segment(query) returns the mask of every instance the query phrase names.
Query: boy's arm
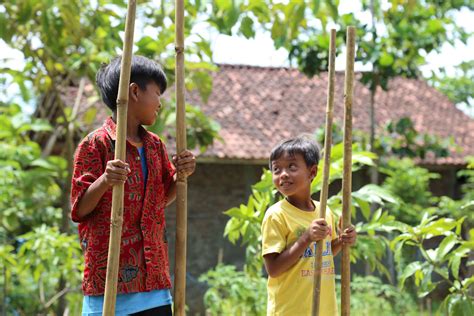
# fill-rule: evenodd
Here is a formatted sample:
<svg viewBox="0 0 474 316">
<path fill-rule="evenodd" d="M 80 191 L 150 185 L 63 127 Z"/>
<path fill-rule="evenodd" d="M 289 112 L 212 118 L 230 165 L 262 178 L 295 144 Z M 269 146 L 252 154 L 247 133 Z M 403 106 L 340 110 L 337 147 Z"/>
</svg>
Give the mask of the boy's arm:
<svg viewBox="0 0 474 316">
<path fill-rule="evenodd" d="M 311 240 L 308 233 L 306 231 L 296 242 L 282 252 L 280 253 L 270 253 L 263 256 L 266 269 L 269 276 L 273 277 L 277 277 L 283 273 L 291 268 L 298 260 L 304 252 L 309 245 L 311 244 Z"/>
<path fill-rule="evenodd" d="M 167 192 L 166 193 L 166 206 L 170 205 L 176 198 L 176 188 L 177 176 L 176 172 L 173 176 L 173 178 L 172 182 L 171 182 Z"/>
<path fill-rule="evenodd" d="M 125 183 L 127 176 L 130 171 L 128 164 L 118 160 L 112 160 L 107 162 L 106 171 L 90 185 L 78 202 L 76 212 L 76 217 L 82 218 L 91 213 L 95 208 L 104 194 L 111 186 L 122 183 Z"/>
<path fill-rule="evenodd" d="M 101 176 L 91 184 L 84 194 L 80 199 L 77 206 L 76 215 L 78 218 L 82 218 L 86 216 L 92 212 L 95 208 L 105 192 L 108 190 L 109 186 L 105 184 L 104 179 L 103 181 L 103 176 Z"/>
<path fill-rule="evenodd" d="M 310 244 L 315 241 L 323 240 L 330 232 L 327 223 L 324 219 L 316 219 L 311 224 L 309 228 L 300 236 L 296 242 L 282 252 L 280 253 L 268 253 L 263 256 L 267 273 L 272 277 L 277 277 L 292 267 L 299 259 Z"/>
<path fill-rule="evenodd" d="M 333 240 L 332 239 L 331 245 L 333 256 L 335 256 L 341 251 L 344 244 L 348 244 L 349 246 L 353 246 L 355 243 L 357 238 L 357 234 L 354 226 L 352 224 L 351 226 L 344 230 L 344 232 L 338 236 L 339 237 Z"/>
<path fill-rule="evenodd" d="M 342 249 L 342 243 L 339 238 L 335 238 L 337 239 L 332 240 L 331 243 L 332 252 L 333 256 L 336 256 Z"/>
</svg>

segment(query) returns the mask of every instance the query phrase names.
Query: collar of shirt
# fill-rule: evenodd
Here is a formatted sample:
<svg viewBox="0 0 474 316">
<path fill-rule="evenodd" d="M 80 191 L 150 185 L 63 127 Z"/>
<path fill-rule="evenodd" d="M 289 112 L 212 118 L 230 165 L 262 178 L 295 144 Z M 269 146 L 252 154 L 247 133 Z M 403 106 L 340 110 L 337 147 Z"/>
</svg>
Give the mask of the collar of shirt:
<svg viewBox="0 0 474 316">
<path fill-rule="evenodd" d="M 114 141 L 116 141 L 116 124 L 111 116 L 105 120 L 103 126 L 110 138 Z M 142 142 L 145 143 L 145 141 L 150 140 L 152 136 L 150 134 L 144 127 L 140 125 L 139 128 L 139 134 L 142 138 Z"/>
</svg>

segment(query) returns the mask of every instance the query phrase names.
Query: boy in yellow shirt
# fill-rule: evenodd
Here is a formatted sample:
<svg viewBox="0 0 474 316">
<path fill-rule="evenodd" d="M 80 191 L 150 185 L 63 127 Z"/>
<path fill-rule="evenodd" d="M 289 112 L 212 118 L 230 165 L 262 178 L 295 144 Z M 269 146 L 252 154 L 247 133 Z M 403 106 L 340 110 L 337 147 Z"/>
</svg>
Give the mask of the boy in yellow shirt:
<svg viewBox="0 0 474 316">
<path fill-rule="evenodd" d="M 319 218 L 319 203 L 311 199 L 311 183 L 317 173 L 317 167 L 319 160 L 319 151 L 316 142 L 307 136 L 301 136 L 282 142 L 273 149 L 270 156 L 270 169 L 272 173 L 274 185 L 285 198 L 273 205 L 267 210 L 262 225 L 262 253 L 267 271 L 269 276 L 267 285 L 268 297 L 267 315 L 284 316 L 302 316 L 311 314 L 314 267 L 314 256 L 317 242 L 322 240 L 323 248 L 323 255 L 321 283 L 320 315 L 335 316 L 337 312 L 334 265 L 333 256 L 340 252 L 343 244 L 353 245 L 356 240 L 356 232 L 353 226 L 348 228 L 337 237 L 334 225 L 334 220 L 329 210 L 325 219 Z"/>
</svg>

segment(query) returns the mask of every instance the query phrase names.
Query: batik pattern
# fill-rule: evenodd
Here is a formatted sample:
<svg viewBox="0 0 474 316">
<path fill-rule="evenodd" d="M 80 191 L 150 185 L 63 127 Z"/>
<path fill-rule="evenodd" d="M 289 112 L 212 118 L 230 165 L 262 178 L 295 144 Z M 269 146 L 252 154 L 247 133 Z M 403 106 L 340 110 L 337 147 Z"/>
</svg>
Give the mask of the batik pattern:
<svg viewBox="0 0 474 316">
<path fill-rule="evenodd" d="M 130 166 L 131 172 L 124 186 L 124 206 L 118 286 L 118 293 L 142 292 L 158 289 L 171 288 L 169 269 L 168 250 L 164 209 L 166 205 L 166 194 L 172 183 L 175 170 L 168 157 L 166 149 L 159 137 L 141 128 L 140 131 L 145 149 L 148 172 L 148 179 L 145 187 L 139 153 L 137 148 L 127 142 L 126 151 L 126 161 Z M 110 228 L 110 220 L 112 200 L 112 187 L 105 193 L 92 213 L 81 219 L 76 214 L 78 203 L 90 185 L 104 173 L 107 161 L 114 159 L 115 132 L 116 126 L 112 119 L 108 118 L 102 127 L 87 135 L 79 145 L 75 154 L 71 196 L 71 216 L 74 222 L 79 222 L 78 232 L 85 259 L 85 267 L 82 287 L 84 295 L 104 295 Z"/>
</svg>

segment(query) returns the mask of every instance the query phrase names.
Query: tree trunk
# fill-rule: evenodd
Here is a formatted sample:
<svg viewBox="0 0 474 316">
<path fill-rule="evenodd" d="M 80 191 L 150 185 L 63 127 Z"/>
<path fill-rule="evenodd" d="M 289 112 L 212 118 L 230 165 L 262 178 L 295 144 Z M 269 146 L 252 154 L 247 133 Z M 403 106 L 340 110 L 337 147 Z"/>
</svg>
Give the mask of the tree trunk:
<svg viewBox="0 0 474 316">
<path fill-rule="evenodd" d="M 375 103 L 377 84 L 377 76 L 378 75 L 374 74 L 374 87 L 371 91 L 370 104 L 370 112 L 369 110 L 370 116 L 370 151 L 374 153 L 376 152 L 375 143 L 375 131 L 376 127 L 375 110 Z M 375 166 L 370 168 L 370 182 L 373 184 L 378 184 L 379 180 L 379 177 L 377 169 L 378 165 L 378 161 L 376 161 Z"/>
<path fill-rule="evenodd" d="M 70 233 L 70 222 L 69 218 L 70 210 L 70 201 L 71 181 L 73 169 L 73 157 L 75 144 L 74 143 L 73 131 L 68 128 L 66 131 L 66 150 L 65 157 L 67 161 L 67 170 L 64 179 L 63 191 L 62 196 L 62 217 L 60 229 L 60 232 L 66 234 Z M 63 315 L 66 308 L 66 298 L 63 294 L 58 300 L 58 305 L 56 309 L 56 315 Z M 58 292 L 66 288 L 66 282 L 65 278 L 61 275 L 57 289 Z"/>
<path fill-rule="evenodd" d="M 66 144 L 65 148 L 64 157 L 67 162 L 67 166 L 66 173 L 63 178 L 64 184 L 60 187 L 63 187 L 62 196 L 62 216 L 60 230 L 61 233 L 66 234 L 70 234 L 70 224 L 69 215 L 71 210 L 70 205 L 70 200 L 71 182 L 73 170 L 75 143 L 74 137 L 75 133 L 75 127 L 74 123 L 77 119 L 77 115 L 85 85 L 85 80 L 83 77 L 80 82 L 78 91 L 70 119 L 66 120 L 65 137 Z M 61 295 L 58 300 L 58 305 L 56 309 L 56 315 L 63 315 L 67 307 L 66 304 L 66 299 L 65 295 Z M 67 287 L 66 279 L 62 276 L 59 281 L 57 290 L 60 292 Z M 60 99 L 58 101 L 64 113 L 64 106 Z"/>
<path fill-rule="evenodd" d="M 376 152 L 375 145 L 375 131 L 376 127 L 375 110 L 375 101 L 377 85 L 376 80 L 377 80 L 377 76 L 374 72 L 373 77 L 373 87 L 369 90 L 371 91 L 370 100 L 370 106 L 369 110 L 370 118 L 370 128 L 369 141 L 370 151 L 374 153 Z M 369 175 L 371 184 L 378 184 L 379 180 L 378 168 L 379 162 L 376 160 L 373 167 L 369 167 Z M 365 275 L 371 275 L 372 273 L 369 263 L 365 263 Z M 371 204 L 371 213 L 375 212 L 377 205 L 375 204 Z"/>
</svg>

